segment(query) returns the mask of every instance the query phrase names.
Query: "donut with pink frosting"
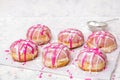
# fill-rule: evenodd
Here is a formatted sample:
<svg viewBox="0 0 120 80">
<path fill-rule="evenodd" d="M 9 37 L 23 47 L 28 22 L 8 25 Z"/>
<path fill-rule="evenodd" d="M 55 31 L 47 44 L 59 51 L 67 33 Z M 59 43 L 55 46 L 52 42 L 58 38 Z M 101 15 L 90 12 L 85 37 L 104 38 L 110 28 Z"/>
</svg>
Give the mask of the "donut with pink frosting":
<svg viewBox="0 0 120 80">
<path fill-rule="evenodd" d="M 70 60 L 70 51 L 68 47 L 60 43 L 50 43 L 48 44 L 44 46 L 43 45 L 42 52 L 42 61 L 44 65 L 45 66 L 51 68 L 55 68 L 64 66 L 68 64 Z"/>
<path fill-rule="evenodd" d="M 83 45 L 84 41 L 84 37 L 82 32 L 80 30 L 71 28 L 67 28 L 69 29 L 66 29 L 62 31 L 58 34 L 58 42 L 63 44 L 69 47 L 70 49 L 78 47 L 82 45 Z"/>
<path fill-rule="evenodd" d="M 27 39 L 34 41 L 37 45 L 41 45 L 47 43 L 51 40 L 51 33 L 50 29 L 46 26 L 41 24 L 36 24 L 38 25 L 34 25 L 29 28 L 26 35 Z"/>
<path fill-rule="evenodd" d="M 100 48 L 102 52 L 103 51 L 104 53 L 108 53 L 114 51 L 116 48 L 117 50 L 117 43 L 115 37 L 110 33 L 106 31 L 96 31 L 98 32 L 93 32 L 88 38 L 86 42 L 86 45 L 91 48 Z"/>
<path fill-rule="evenodd" d="M 80 68 L 85 71 L 96 72 L 98 72 L 104 70 L 106 66 L 107 60 L 107 59 L 106 55 L 101 52 L 98 48 L 86 48 L 82 50 L 81 50 L 77 56 L 78 64 L 79 68 Z"/>
<path fill-rule="evenodd" d="M 19 40 L 13 42 L 10 47 L 10 52 L 12 57 L 15 61 L 24 62 L 34 59 L 36 56 L 37 58 L 38 52 L 38 48 L 36 44 L 30 40 L 19 39 Z"/>
</svg>

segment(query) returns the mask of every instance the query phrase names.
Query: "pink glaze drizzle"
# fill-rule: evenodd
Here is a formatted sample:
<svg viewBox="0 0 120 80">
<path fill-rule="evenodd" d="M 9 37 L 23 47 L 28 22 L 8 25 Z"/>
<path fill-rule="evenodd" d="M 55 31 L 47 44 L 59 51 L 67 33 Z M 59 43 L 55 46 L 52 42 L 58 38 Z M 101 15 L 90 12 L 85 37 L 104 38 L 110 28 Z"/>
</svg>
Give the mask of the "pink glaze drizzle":
<svg viewBox="0 0 120 80">
<path fill-rule="evenodd" d="M 83 68 L 84 66 L 85 61 L 87 58 L 89 53 L 90 55 L 91 53 L 91 56 L 89 60 L 89 62 L 91 66 L 92 69 L 93 65 L 93 64 L 95 56 L 96 54 L 99 58 L 99 59 L 97 58 L 99 62 L 100 58 L 102 60 L 105 62 L 106 62 L 106 57 L 101 51 L 100 52 L 98 48 L 85 48 L 84 50 L 79 53 L 81 54 L 78 54 L 77 58 L 79 61 L 79 56 L 82 54 L 81 62 Z M 91 60 L 90 61 L 90 59 L 91 59 Z"/>
<path fill-rule="evenodd" d="M 32 40 L 34 35 L 36 31 L 39 31 L 39 34 L 37 36 L 38 38 L 40 33 L 42 35 L 43 35 L 45 31 L 49 30 L 50 32 L 50 30 L 47 26 L 39 24 L 38 24 L 36 25 L 35 25 L 29 28 L 27 32 L 27 35 L 26 35 L 28 39 Z M 50 35 L 51 33 L 50 34 L 46 33 L 46 34 L 48 37 L 49 38 L 52 36 Z"/>
<path fill-rule="evenodd" d="M 46 62 L 46 56 L 50 55 L 49 54 L 49 51 L 53 50 L 52 56 L 50 56 L 51 58 L 53 68 L 55 65 L 55 63 L 58 59 L 60 55 L 62 50 L 65 50 L 64 54 L 66 55 L 69 60 L 69 55 L 68 48 L 65 46 L 59 43 L 51 43 L 47 44 L 44 48 L 45 53 L 44 51 L 43 53 L 44 61 L 44 66 Z"/>
<path fill-rule="evenodd" d="M 70 48 L 72 48 L 72 39 L 69 39 L 70 44 Z"/>
<path fill-rule="evenodd" d="M 69 28 L 65 30 L 60 32 L 58 36 L 59 37 L 61 37 L 61 41 L 64 42 L 65 41 L 69 42 L 70 46 L 68 47 L 72 48 L 72 43 L 73 41 L 77 43 L 80 41 L 82 40 L 80 39 L 84 39 L 82 32 L 76 29 Z M 63 38 L 63 35 L 68 35 L 68 37 L 67 38 Z M 78 37 L 80 37 L 75 40 L 74 37 L 77 35 Z"/>
<path fill-rule="evenodd" d="M 18 59 L 21 60 L 21 55 L 23 52 L 24 56 L 24 60 L 26 63 L 26 54 L 28 49 L 31 51 L 29 53 L 35 54 L 34 53 L 35 50 L 38 51 L 38 48 L 35 44 L 35 43 L 29 40 L 25 40 L 21 39 L 16 41 L 10 46 L 11 52 L 12 50 L 12 53 L 15 48 L 15 52 L 18 53 Z"/>
<path fill-rule="evenodd" d="M 115 41 L 115 39 L 113 35 L 108 32 L 102 31 L 97 31 L 99 32 L 94 32 L 89 36 L 88 40 L 92 38 L 95 38 L 95 43 L 94 43 L 96 47 L 99 47 L 99 45 L 101 42 L 103 47 L 104 46 L 105 48 L 106 42 L 106 41 L 108 38 L 114 41 Z"/>
</svg>

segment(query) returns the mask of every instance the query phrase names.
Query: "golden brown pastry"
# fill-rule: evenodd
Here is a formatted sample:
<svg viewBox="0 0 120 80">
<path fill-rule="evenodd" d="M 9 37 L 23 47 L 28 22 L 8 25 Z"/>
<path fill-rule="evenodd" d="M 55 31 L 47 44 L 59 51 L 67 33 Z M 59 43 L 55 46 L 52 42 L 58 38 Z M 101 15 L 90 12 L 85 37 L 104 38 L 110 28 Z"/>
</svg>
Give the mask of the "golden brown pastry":
<svg viewBox="0 0 120 80">
<path fill-rule="evenodd" d="M 51 33 L 50 29 L 46 26 L 44 25 L 39 24 L 35 25 L 29 28 L 26 35 L 27 39 L 34 41 L 37 45 L 39 45 L 47 43 L 51 40 Z"/>
<path fill-rule="evenodd" d="M 86 42 L 86 45 L 91 48 L 96 48 L 94 47 L 99 48 L 105 53 L 111 52 L 117 48 L 117 43 L 115 38 L 111 33 L 104 31 L 99 31 L 97 32 L 93 32 L 88 38 Z"/>
<path fill-rule="evenodd" d="M 45 45 L 42 50 L 42 59 L 43 63 L 46 67 L 55 68 L 64 66 L 68 64 L 70 60 L 70 51 L 68 47 L 62 44 L 58 43 L 50 43 L 46 45 Z"/>
<path fill-rule="evenodd" d="M 107 61 L 107 56 L 106 58 L 105 54 L 103 54 L 97 47 L 96 49 L 92 48 L 86 48 L 82 50 L 81 50 L 77 57 L 78 59 L 78 65 L 82 70 L 87 71 L 94 72 L 103 71 L 101 70 L 105 69 Z"/>
<path fill-rule="evenodd" d="M 12 43 L 10 47 L 10 50 L 12 58 L 16 61 L 23 62 L 24 62 L 34 59 L 36 56 L 37 58 L 38 53 L 38 49 L 37 45 L 33 42 L 29 40 L 25 40 L 22 39 L 18 40 Z"/>
<path fill-rule="evenodd" d="M 69 48 L 73 48 L 81 46 L 84 42 L 84 37 L 81 31 L 80 31 L 76 29 L 69 28 L 67 29 L 66 29 L 62 31 L 58 34 L 58 42 L 63 44 L 69 47 Z"/>
</svg>

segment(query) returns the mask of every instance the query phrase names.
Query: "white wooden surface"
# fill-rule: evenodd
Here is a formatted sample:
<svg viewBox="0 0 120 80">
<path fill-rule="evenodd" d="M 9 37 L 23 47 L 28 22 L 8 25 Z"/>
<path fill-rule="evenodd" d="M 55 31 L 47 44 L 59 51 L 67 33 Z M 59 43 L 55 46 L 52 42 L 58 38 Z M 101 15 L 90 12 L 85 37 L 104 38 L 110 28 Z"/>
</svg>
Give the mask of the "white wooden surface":
<svg viewBox="0 0 120 80">
<path fill-rule="evenodd" d="M 20 17 L 28 18 L 30 17 L 43 18 L 41 17 L 59 18 L 63 18 L 70 17 L 70 20 L 65 22 L 72 22 L 71 20 L 74 19 L 73 23 L 65 24 L 60 24 L 67 26 L 67 25 L 76 26 L 77 24 L 77 19 L 83 17 L 81 18 L 87 17 L 89 21 L 90 20 L 98 20 L 100 16 L 100 20 L 104 20 L 109 19 L 116 17 L 120 17 L 120 0 L 0 0 L 0 30 L 4 30 L 2 29 L 3 25 L 5 28 L 6 19 L 7 17 L 7 21 L 12 22 L 12 19 Z M 25 79 L 34 80 L 41 80 L 39 79 L 46 80 L 69 80 L 70 78 L 68 77 L 54 74 L 50 75 L 50 73 L 45 73 L 43 74 L 43 78 L 39 78 L 39 76 L 40 72 L 23 69 L 16 68 L 2 65 L 0 65 L 0 80 L 4 80 L 8 79 L 11 80 L 27 80 Z M 120 34 L 119 27 L 114 26 L 116 25 L 120 25 L 120 21 L 118 21 L 110 23 L 111 31 L 115 31 L 119 38 Z M 114 74 L 114 79 L 116 80 L 120 80 L 120 61 L 119 59 L 117 67 Z M 26 24 L 27 25 L 38 23 L 40 21 L 35 21 L 33 20 L 29 22 L 29 20 L 28 19 L 28 24 Z M 81 80 L 79 79 L 73 78 L 73 80 Z M 25 32 L 21 33 L 17 34 L 24 34 Z M 25 27 L 25 24 L 22 24 L 20 25 L 24 25 Z M 15 23 L 13 22 L 14 23 L 9 23 L 11 24 Z M 9 26 L 12 27 L 13 29 L 13 26 Z M 1 33 L 4 35 L 6 34 Z M 85 26 L 83 25 L 82 25 L 80 26 Z M 24 23 L 24 18 L 23 21 Z M 0 48 L 2 49 L 1 46 Z M 46 22 L 45 24 L 47 24 Z M 14 33 L 13 31 L 12 33 Z M 31 22 L 33 23 L 30 23 Z"/>
</svg>

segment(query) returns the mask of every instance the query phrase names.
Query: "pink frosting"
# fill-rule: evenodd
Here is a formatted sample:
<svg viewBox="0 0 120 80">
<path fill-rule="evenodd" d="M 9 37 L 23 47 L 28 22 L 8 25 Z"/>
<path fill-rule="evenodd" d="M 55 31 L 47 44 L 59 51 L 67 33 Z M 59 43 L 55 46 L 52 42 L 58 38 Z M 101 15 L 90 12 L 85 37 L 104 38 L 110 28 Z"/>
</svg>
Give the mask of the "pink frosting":
<svg viewBox="0 0 120 80">
<path fill-rule="evenodd" d="M 70 48 L 72 48 L 72 43 L 73 41 L 77 43 L 81 40 L 84 39 L 82 32 L 76 29 L 69 28 L 65 30 L 64 30 L 59 33 L 58 37 L 61 37 L 63 39 L 60 40 L 64 42 L 65 41 L 66 41 L 70 43 Z M 63 34 L 64 35 L 68 35 L 67 38 L 63 38 Z M 79 37 L 76 39 L 74 39 L 76 35 L 77 36 Z"/>
<path fill-rule="evenodd" d="M 82 65 L 83 68 L 84 66 L 84 64 L 87 59 L 88 61 L 88 57 L 90 54 L 89 64 L 90 62 L 91 68 L 92 68 L 94 64 L 94 62 L 97 62 L 98 61 L 99 63 L 99 60 L 106 62 L 106 56 L 97 48 L 86 48 L 84 49 L 79 53 L 77 57 L 78 61 L 80 61 Z M 97 60 L 97 61 L 94 61 L 95 56 L 96 57 L 98 57 Z M 97 64 L 98 63 L 96 63 L 96 64 Z"/>
<path fill-rule="evenodd" d="M 65 57 L 69 59 L 69 55 L 70 57 L 69 53 L 69 49 L 65 46 L 59 43 L 50 43 L 46 45 L 43 47 L 43 52 L 44 64 L 45 66 L 46 61 L 46 57 L 50 56 L 48 57 L 51 59 L 52 63 L 51 63 L 54 68 L 55 65 L 56 60 L 58 60 L 60 56 L 60 54 L 64 54 L 67 56 Z M 63 50 L 64 52 L 65 53 L 62 52 Z M 52 54 L 52 56 L 49 55 Z M 52 51 L 52 52 L 51 53 L 51 51 Z"/>
<path fill-rule="evenodd" d="M 34 54 L 35 49 L 37 52 L 38 50 L 38 48 L 35 44 L 35 43 L 29 40 L 25 40 L 22 39 L 18 40 L 12 43 L 12 45 L 10 47 L 11 51 L 17 53 L 18 55 L 18 59 L 21 60 L 21 56 L 19 55 L 24 54 L 24 61 L 26 61 L 26 53 L 28 52 Z"/>
</svg>

